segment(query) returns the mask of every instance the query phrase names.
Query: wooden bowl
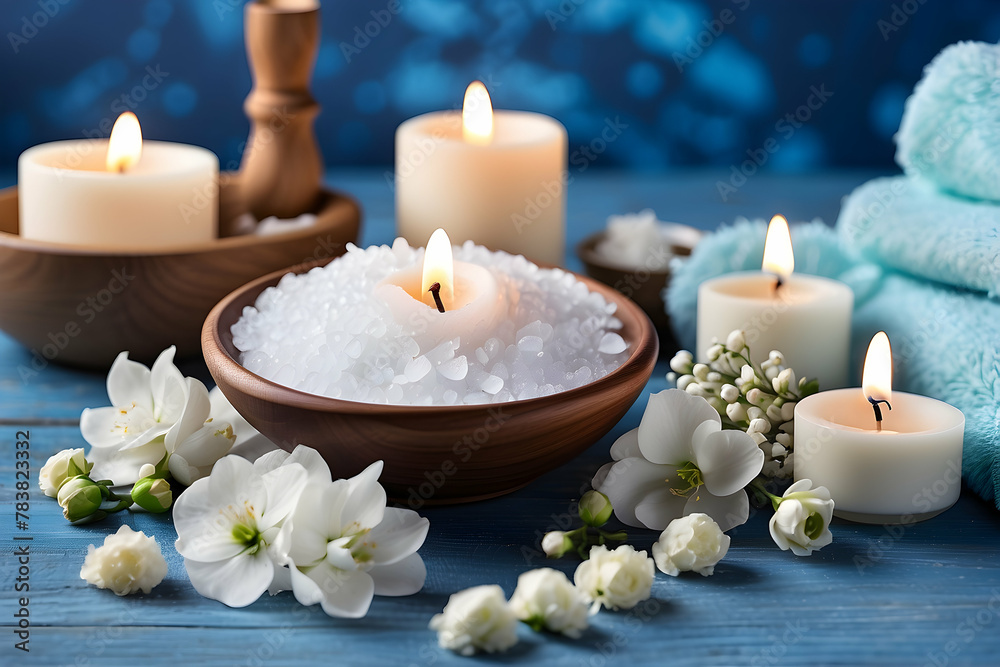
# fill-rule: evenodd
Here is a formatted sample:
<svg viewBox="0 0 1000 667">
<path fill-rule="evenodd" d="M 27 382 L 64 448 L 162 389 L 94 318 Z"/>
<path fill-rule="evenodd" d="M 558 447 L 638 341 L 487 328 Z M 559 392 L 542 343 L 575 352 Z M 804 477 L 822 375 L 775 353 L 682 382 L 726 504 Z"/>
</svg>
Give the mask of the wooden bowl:
<svg viewBox="0 0 1000 667">
<path fill-rule="evenodd" d="M 239 363 L 230 328 L 265 288 L 275 285 L 286 272 L 280 271 L 252 282 L 227 296 L 211 311 L 204 325 L 202 340 L 204 356 L 212 376 L 239 413 L 267 437 L 287 451 L 302 443 L 319 450 L 329 464 L 335 478 L 354 475 L 376 460 L 385 461 L 381 481 L 392 498 L 416 509 L 425 504 L 450 504 L 494 497 L 519 489 L 542 474 L 572 459 L 608 432 L 621 419 L 646 386 L 657 358 L 658 340 L 649 318 L 632 302 L 600 283 L 580 276 L 589 288 L 617 305 L 623 327 L 620 333 L 630 346 L 630 355 L 620 368 L 595 382 L 551 396 L 486 405 L 434 406 L 385 405 L 348 401 L 306 393 L 274 383 L 247 370 Z"/>
<path fill-rule="evenodd" d="M 606 234 L 602 231 L 586 238 L 577 245 L 576 252 L 583 264 L 587 275 L 613 288 L 637 303 L 650 318 L 661 337 L 673 340 L 669 316 L 666 311 L 662 291 L 669 284 L 670 274 L 668 267 L 660 270 L 622 266 L 609 261 L 597 252 L 596 248 Z M 689 226 L 671 223 L 668 229 L 671 252 L 676 256 L 688 256 L 705 232 Z"/>
<path fill-rule="evenodd" d="M 361 211 L 353 199 L 327 190 L 318 209 L 314 226 L 271 236 L 228 236 L 228 225 L 221 226 L 223 238 L 204 244 L 167 247 L 133 254 L 24 239 L 18 235 L 18 205 L 16 188 L 0 189 L 0 328 L 32 351 L 32 370 L 41 370 L 51 361 L 78 366 L 107 369 L 120 351 L 128 350 L 132 359 L 149 363 L 165 348 L 175 343 L 180 357 L 196 355 L 200 350 L 199 335 L 206 315 L 223 296 L 252 279 L 297 262 L 306 263 L 343 254 L 347 242 L 357 239 Z M 242 212 L 237 181 L 230 174 L 220 189 L 220 223 L 232 221 Z"/>
</svg>

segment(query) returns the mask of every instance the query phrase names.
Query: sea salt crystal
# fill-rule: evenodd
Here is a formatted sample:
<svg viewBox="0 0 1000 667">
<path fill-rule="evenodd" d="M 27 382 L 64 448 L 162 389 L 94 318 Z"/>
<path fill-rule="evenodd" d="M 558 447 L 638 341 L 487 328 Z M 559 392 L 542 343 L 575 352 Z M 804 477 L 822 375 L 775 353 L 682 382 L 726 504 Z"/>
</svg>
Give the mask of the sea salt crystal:
<svg viewBox="0 0 1000 667">
<path fill-rule="evenodd" d="M 622 324 L 614 315 L 615 306 L 562 269 L 542 269 L 522 258 L 468 244 L 454 250 L 454 259 L 477 264 L 492 272 L 498 281 L 519 296 L 510 303 L 508 314 L 485 341 L 465 343 L 457 330 L 452 339 L 431 341 L 394 320 L 386 305 L 371 295 L 377 284 L 392 273 L 421 265 L 424 252 L 397 240 L 393 245 L 361 249 L 349 243 L 347 255 L 304 274 L 284 276 L 276 287 L 263 291 L 253 307 L 246 307 L 232 331 L 241 362 L 252 372 L 301 390 L 345 400 L 417 405 L 501 402 L 553 394 L 595 381 L 619 367 L 626 358 L 627 344 L 617 332 Z"/>
</svg>

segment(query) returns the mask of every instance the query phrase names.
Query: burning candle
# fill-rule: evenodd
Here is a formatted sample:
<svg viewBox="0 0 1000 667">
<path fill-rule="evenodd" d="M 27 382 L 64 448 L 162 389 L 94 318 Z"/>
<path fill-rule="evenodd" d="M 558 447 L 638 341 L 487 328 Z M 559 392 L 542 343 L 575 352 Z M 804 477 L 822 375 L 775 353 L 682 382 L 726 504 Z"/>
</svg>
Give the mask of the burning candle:
<svg viewBox="0 0 1000 667">
<path fill-rule="evenodd" d="M 398 232 L 412 244 L 421 244 L 435 228 L 443 227 L 459 245 L 468 240 L 493 249 L 523 255 L 534 261 L 557 265 L 563 261 L 564 244 L 567 137 L 564 126 L 549 116 L 521 111 L 494 111 L 486 87 L 477 80 L 467 88 L 462 112 L 432 112 L 408 120 L 399 126 L 396 135 L 396 209 Z"/>
<path fill-rule="evenodd" d="M 864 523 L 910 523 L 933 517 L 952 506 L 960 494 L 964 415 L 953 406 L 927 397 L 892 391 L 891 349 L 887 335 L 881 332 L 872 339 L 865 362 L 862 387 L 823 392 L 807 397 L 798 403 L 795 410 L 794 476 L 828 488 L 836 504 L 835 514 L 841 518 Z"/>
<path fill-rule="evenodd" d="M 454 261 L 452 244 L 448 234 L 440 227 L 431 236 L 426 247 L 422 264 L 396 272 L 381 281 L 375 289 L 375 296 L 386 303 L 395 320 L 426 350 L 445 340 L 460 338 L 460 346 L 477 346 L 493 335 L 506 316 L 511 296 L 507 287 L 502 288 L 495 276 L 486 268 L 471 263 Z"/>
<path fill-rule="evenodd" d="M 143 140 L 138 119 L 130 112 L 124 112 L 116 121 L 109 140 L 74 140 L 54 142 L 33 147 L 21 154 L 18 163 L 19 231 L 21 238 L 50 242 L 130 251 L 159 249 L 165 246 L 204 243 L 217 237 L 218 160 L 214 154 L 203 148 L 182 144 Z"/>
<path fill-rule="evenodd" d="M 844 387 L 847 383 L 853 291 L 845 284 L 826 278 L 793 273 L 794 257 L 787 222 L 779 215 L 774 217 L 769 225 L 761 271 L 732 273 L 705 282 L 699 287 L 697 322 L 697 361 L 706 361 L 707 349 L 736 329 L 742 329 L 753 354 L 752 362 L 762 363 L 772 349 L 784 354 L 786 366 L 793 368 L 799 378 L 818 378 L 822 388 Z"/>
</svg>

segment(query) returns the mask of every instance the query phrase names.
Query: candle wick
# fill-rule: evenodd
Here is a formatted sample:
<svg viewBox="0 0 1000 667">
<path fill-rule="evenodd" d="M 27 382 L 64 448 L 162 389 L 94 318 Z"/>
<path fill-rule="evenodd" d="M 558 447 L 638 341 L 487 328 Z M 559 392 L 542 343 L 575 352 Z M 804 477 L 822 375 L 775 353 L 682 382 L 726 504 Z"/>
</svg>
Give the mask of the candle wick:
<svg viewBox="0 0 1000 667">
<path fill-rule="evenodd" d="M 776 277 L 776 281 L 774 289 L 775 294 L 780 290 L 784 283 L 782 276 L 780 274 L 775 276 Z"/>
<path fill-rule="evenodd" d="M 125 173 L 126 169 L 124 162 L 120 162 L 117 168 L 118 173 L 121 173 L 119 174 Z"/>
<path fill-rule="evenodd" d="M 891 412 L 892 407 L 888 400 L 882 399 L 877 400 L 872 397 L 867 397 L 867 399 L 872 406 L 874 411 L 877 431 L 881 433 L 882 427 L 882 413 L 879 404 L 884 402 Z"/>
<path fill-rule="evenodd" d="M 432 293 L 433 298 L 437 308 L 440 313 L 446 313 L 445 308 L 441 299 L 440 294 L 441 287 L 440 283 L 436 282 L 431 285 L 428 291 Z"/>
</svg>

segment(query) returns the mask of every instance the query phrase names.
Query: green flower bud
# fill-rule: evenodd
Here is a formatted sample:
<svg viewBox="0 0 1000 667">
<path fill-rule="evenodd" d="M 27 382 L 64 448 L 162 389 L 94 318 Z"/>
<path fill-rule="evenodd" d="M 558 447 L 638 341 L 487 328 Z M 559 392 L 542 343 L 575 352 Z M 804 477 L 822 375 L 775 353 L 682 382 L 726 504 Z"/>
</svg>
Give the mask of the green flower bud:
<svg viewBox="0 0 1000 667">
<path fill-rule="evenodd" d="M 548 558 L 559 558 L 571 551 L 575 548 L 572 539 L 565 533 L 561 531 L 551 531 L 544 536 L 542 542 L 542 547 Z"/>
<path fill-rule="evenodd" d="M 593 527 L 599 527 L 607 523 L 611 516 L 613 509 L 612 505 L 608 497 L 604 494 L 595 490 L 591 490 L 584 494 L 579 503 L 579 514 L 584 523 Z"/>
<path fill-rule="evenodd" d="M 100 509 L 103 499 L 101 487 L 84 475 L 80 475 L 64 482 L 59 490 L 57 498 L 59 504 L 63 509 L 64 517 L 71 522 L 76 522 L 96 514 Z"/>
<path fill-rule="evenodd" d="M 172 506 L 172 491 L 169 483 L 165 479 L 145 477 L 136 482 L 131 492 L 131 498 L 138 505 L 149 512 L 156 513 L 166 512 Z"/>
</svg>

